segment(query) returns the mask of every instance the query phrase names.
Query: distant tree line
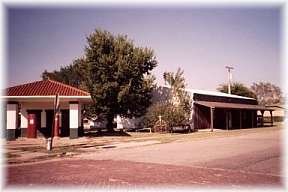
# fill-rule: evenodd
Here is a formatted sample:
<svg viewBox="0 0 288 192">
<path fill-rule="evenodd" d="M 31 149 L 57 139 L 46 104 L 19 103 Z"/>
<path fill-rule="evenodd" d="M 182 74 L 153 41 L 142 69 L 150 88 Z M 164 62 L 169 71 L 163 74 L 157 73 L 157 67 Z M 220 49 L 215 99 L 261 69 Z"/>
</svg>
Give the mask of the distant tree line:
<svg viewBox="0 0 288 192">
<path fill-rule="evenodd" d="M 263 82 L 255 83 L 249 88 L 245 86 L 241 83 L 236 82 L 231 85 L 231 93 L 236 95 L 254 98 L 257 99 L 259 105 L 265 105 L 280 104 L 284 102 L 284 100 L 280 87 L 279 87 L 268 82 Z M 221 92 L 228 93 L 228 88 L 227 84 L 222 84 L 216 89 Z"/>
</svg>

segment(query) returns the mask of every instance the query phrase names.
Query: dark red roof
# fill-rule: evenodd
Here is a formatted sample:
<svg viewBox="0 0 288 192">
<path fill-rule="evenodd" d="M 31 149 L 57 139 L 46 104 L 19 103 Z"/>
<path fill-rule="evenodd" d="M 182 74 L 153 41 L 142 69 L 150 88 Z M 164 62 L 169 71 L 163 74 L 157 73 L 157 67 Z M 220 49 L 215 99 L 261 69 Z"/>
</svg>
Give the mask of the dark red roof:
<svg viewBox="0 0 288 192">
<path fill-rule="evenodd" d="M 20 85 L 12 87 L 7 88 L 6 91 L 7 96 L 52 96 L 57 94 L 57 93 L 61 96 L 89 96 L 91 95 L 87 92 L 71 86 L 55 81 L 51 80 L 50 80 L 44 80 L 40 81 L 37 81 L 30 83 Z"/>
</svg>

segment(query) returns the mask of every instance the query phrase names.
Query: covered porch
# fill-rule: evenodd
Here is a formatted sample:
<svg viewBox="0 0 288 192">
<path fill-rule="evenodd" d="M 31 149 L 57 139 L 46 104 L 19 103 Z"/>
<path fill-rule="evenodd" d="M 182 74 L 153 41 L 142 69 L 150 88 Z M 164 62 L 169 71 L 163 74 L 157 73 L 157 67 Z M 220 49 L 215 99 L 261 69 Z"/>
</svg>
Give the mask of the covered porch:
<svg viewBox="0 0 288 192">
<path fill-rule="evenodd" d="M 264 120 L 263 116 L 265 111 L 270 113 L 270 125 L 273 126 L 273 109 L 258 105 L 247 104 L 231 103 L 219 102 L 199 101 L 194 102 L 195 106 L 195 119 L 194 123 L 200 128 L 209 128 L 212 132 L 214 128 L 230 130 L 233 129 L 238 129 L 258 127 L 264 127 Z M 261 116 L 257 116 L 258 111 L 260 112 Z"/>
</svg>

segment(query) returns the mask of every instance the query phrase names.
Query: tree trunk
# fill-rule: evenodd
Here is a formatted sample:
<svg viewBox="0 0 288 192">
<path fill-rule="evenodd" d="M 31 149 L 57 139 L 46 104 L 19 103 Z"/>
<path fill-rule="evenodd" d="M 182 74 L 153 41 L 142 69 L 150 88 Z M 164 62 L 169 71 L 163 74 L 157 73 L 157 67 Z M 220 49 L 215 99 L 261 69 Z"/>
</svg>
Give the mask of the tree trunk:
<svg viewBox="0 0 288 192">
<path fill-rule="evenodd" d="M 108 116 L 107 114 L 107 122 L 106 127 L 108 132 L 114 132 L 113 124 L 114 116 L 113 114 L 109 114 Z"/>
</svg>

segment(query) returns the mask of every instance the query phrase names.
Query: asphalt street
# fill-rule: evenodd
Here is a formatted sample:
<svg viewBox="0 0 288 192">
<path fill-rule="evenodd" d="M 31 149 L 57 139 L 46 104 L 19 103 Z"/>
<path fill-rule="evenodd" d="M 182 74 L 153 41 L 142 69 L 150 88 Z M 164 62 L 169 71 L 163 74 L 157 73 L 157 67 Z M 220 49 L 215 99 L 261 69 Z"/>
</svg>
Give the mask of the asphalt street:
<svg viewBox="0 0 288 192">
<path fill-rule="evenodd" d="M 11 187 L 19 185 L 29 187 L 44 184 L 52 186 L 68 186 L 72 185 L 104 187 L 111 186 L 137 187 L 146 186 L 212 186 L 216 185 L 232 187 L 261 186 L 282 187 L 282 181 L 284 177 L 282 170 L 282 152 L 281 137 L 283 130 L 279 130 L 267 131 L 247 134 L 238 136 L 224 137 L 216 137 L 178 141 L 162 144 L 153 144 L 145 146 L 138 146 L 126 148 L 108 148 L 97 152 L 85 153 L 75 157 L 27 164 L 11 165 L 7 165 L 7 185 Z"/>
<path fill-rule="evenodd" d="M 281 140 L 282 130 L 275 130 L 275 131 L 252 133 L 245 135 L 230 137 L 213 138 L 180 142 L 176 142 L 132 148 L 121 149 L 121 150 L 116 149 L 107 150 L 100 153 L 85 154 L 81 156 L 81 158 L 97 160 L 125 160 L 139 162 L 154 163 L 195 167 L 204 167 L 224 169 L 229 169 L 243 171 L 243 170 L 272 175 L 281 176 L 281 157 L 282 147 Z"/>
</svg>

